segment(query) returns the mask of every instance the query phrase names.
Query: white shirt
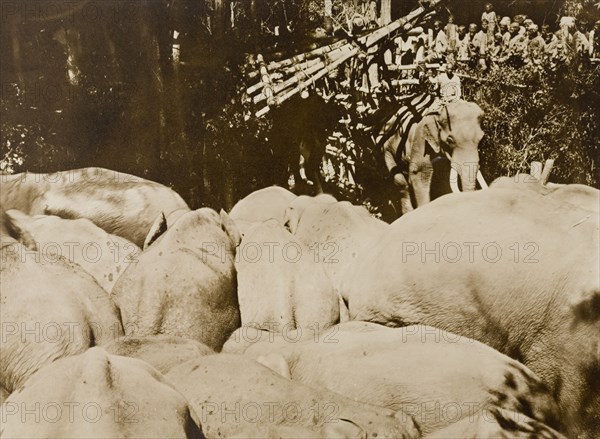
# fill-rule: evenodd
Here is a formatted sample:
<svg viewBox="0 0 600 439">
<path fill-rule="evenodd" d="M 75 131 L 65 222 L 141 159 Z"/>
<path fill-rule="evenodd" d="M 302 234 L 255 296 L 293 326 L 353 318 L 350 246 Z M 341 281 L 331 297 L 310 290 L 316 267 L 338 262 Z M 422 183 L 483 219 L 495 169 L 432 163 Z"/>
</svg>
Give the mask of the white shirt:
<svg viewBox="0 0 600 439">
<path fill-rule="evenodd" d="M 450 78 L 445 71 L 438 75 L 437 80 L 439 87 L 439 91 L 442 102 L 454 102 L 460 99 L 462 94 L 460 78 L 455 74 Z"/>
</svg>

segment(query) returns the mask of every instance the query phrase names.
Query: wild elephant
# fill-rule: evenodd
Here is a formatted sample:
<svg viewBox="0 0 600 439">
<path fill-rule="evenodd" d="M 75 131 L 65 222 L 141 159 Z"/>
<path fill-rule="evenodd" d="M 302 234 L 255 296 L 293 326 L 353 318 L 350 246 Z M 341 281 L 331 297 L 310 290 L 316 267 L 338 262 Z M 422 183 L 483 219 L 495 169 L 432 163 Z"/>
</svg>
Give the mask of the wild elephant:
<svg viewBox="0 0 600 439">
<path fill-rule="evenodd" d="M 459 100 L 455 102 L 445 104 L 438 113 L 427 114 L 417 123 L 410 126 L 406 134 L 400 129 L 384 142 L 384 156 L 387 167 L 400 191 L 402 214 L 414 209 L 411 200 L 411 190 L 418 207 L 430 203 L 435 163 L 448 157 L 451 163 L 451 167 L 459 176 L 463 191 L 473 191 L 480 176 L 478 146 L 484 134 L 481 128 L 482 110 L 476 103 Z M 451 174 L 450 183 L 456 180 Z"/>
<path fill-rule="evenodd" d="M 129 264 L 135 261 L 141 250 L 134 244 L 126 239 L 106 232 L 87 219 L 83 218 L 71 220 L 53 216 L 40 215 L 30 216 L 17 210 L 11 210 L 7 212 L 15 224 L 31 235 L 40 251 L 44 252 L 47 257 L 63 257 L 79 265 L 95 279 L 107 292 L 111 291 L 117 279 L 125 270 Z"/>
<path fill-rule="evenodd" d="M 158 183 L 135 176 L 102 168 L 83 168 L 46 174 L 24 173 L 10 175 L 0 174 L 2 189 L 0 193 L 0 202 L 6 210 L 16 209 L 30 215 L 55 215 L 67 219 L 86 218 L 107 232 L 127 239 L 142 248 L 150 227 L 162 211 L 166 216 L 177 215 L 190 210 L 184 200 L 173 190 Z M 169 224 L 175 220 L 174 216 Z"/>
<path fill-rule="evenodd" d="M 286 433 L 283 437 L 300 438 L 306 429 L 312 429 L 321 437 L 420 438 L 420 432 L 410 416 L 405 413 L 358 403 L 323 388 L 307 386 L 278 374 L 277 358 L 284 362 L 280 356 L 262 359 L 263 364 L 245 356 L 229 354 L 218 354 L 193 359 L 171 370 L 165 377 L 191 402 L 193 410 L 200 416 L 203 430 L 207 437 L 256 437 L 275 427 L 277 434 Z M 333 432 L 335 436 L 322 435 Z"/>
<path fill-rule="evenodd" d="M 396 221 L 355 267 L 345 280 L 341 292 L 347 302 L 351 319 L 370 321 L 391 326 L 426 324 L 481 341 L 526 365 L 550 388 L 559 403 L 568 436 L 593 437 L 600 428 L 600 387 L 596 378 L 600 373 L 598 350 L 600 343 L 600 304 L 599 218 L 587 210 L 566 206 L 528 190 L 491 189 L 472 193 L 452 194 L 441 198 Z"/>
<path fill-rule="evenodd" d="M 21 387 L 26 380 L 44 366 L 60 358 L 78 354 L 93 346 L 104 344 L 124 335 L 117 308 L 104 289 L 100 287 L 92 277 L 80 267 L 62 258 L 49 258 L 41 252 L 28 249 L 15 240 L 4 238 L 0 252 L 0 267 L 2 280 L 0 313 L 2 342 L 0 346 L 0 386 L 11 392 Z"/>
<path fill-rule="evenodd" d="M 10 396 L 10 394 L 7 390 L 0 386 L 0 405 L 4 403 L 6 399 Z"/>
<path fill-rule="evenodd" d="M 438 430 L 423 439 L 437 439 L 460 438 L 466 439 L 493 438 L 528 439 L 567 439 L 562 434 L 542 423 L 522 414 L 503 409 L 492 407 L 492 408 L 480 411 L 472 416 L 463 419 L 445 428 Z"/>
<path fill-rule="evenodd" d="M 318 258 L 318 250 L 310 248 L 297 239 L 276 220 L 272 219 L 255 225 L 248 230 L 238 249 L 236 260 L 236 267 L 238 283 L 238 296 L 242 325 L 254 325 L 278 332 L 301 327 L 306 328 L 313 326 L 320 328 L 327 327 L 338 322 L 340 317 L 339 299 L 332 282 Z"/>
<path fill-rule="evenodd" d="M 218 351 L 229 336 L 240 324 L 236 276 L 234 264 L 235 250 L 240 241 L 240 236 L 234 223 L 223 210 L 220 215 L 208 207 L 185 213 L 161 235 L 147 241 L 152 243 L 127 269 L 115 284 L 111 294 L 119 306 L 126 336 L 145 336 L 163 334 L 188 338 L 201 342 Z"/>
<path fill-rule="evenodd" d="M 310 249 L 316 261 L 322 264 L 325 271 L 329 276 L 338 290 L 347 270 L 351 268 L 361 253 L 371 244 L 390 226 L 371 215 L 365 207 L 353 205 L 346 201 L 331 203 L 313 203 L 304 209 L 298 218 L 297 211 L 290 209 L 286 212 L 286 226 L 293 231 L 296 238 Z"/>
<path fill-rule="evenodd" d="M 35 240 L 31 234 L 25 230 L 22 229 L 4 209 L 2 205 L 0 205 L 0 245 L 4 245 L 5 241 L 7 245 L 13 245 L 16 243 L 21 243 L 25 248 L 36 251 L 37 247 Z"/>
<path fill-rule="evenodd" d="M 322 331 L 306 330 L 277 335 L 248 328 L 240 328 L 224 346 L 224 351 L 242 353 L 253 358 L 265 357 L 272 353 L 282 355 L 286 360 L 292 378 L 312 387 L 323 387 L 356 401 L 395 410 L 401 410 L 413 416 L 423 434 L 428 434 L 475 414 L 481 410 L 497 407 L 521 413 L 541 422 L 559 426 L 558 409 L 552 395 L 531 371 L 516 361 L 479 342 L 434 328 L 418 325 L 401 328 L 391 328 L 371 323 L 354 321 L 342 323 Z"/>
<path fill-rule="evenodd" d="M 291 233 L 295 233 L 295 228 L 299 222 L 301 217 L 306 209 L 310 206 L 314 205 L 329 204 L 337 203 L 337 199 L 329 194 L 321 194 L 314 196 L 300 195 L 289 204 L 285 210 L 283 224 L 289 229 Z"/>
<path fill-rule="evenodd" d="M 198 356 L 210 355 L 215 353 L 212 349 L 205 345 L 193 340 L 175 336 L 160 335 L 142 337 L 130 336 L 121 337 L 103 346 L 103 347 L 109 354 L 136 358 L 144 361 L 152 366 L 162 373 L 165 374 L 174 367 Z"/>
<path fill-rule="evenodd" d="M 285 211 L 287 206 L 298 197 L 288 190 L 278 186 L 271 186 L 253 192 L 241 200 L 236 203 L 229 213 L 229 216 L 233 219 L 243 235 L 252 224 L 262 222 L 272 218 L 277 220 L 283 224 Z"/>
<path fill-rule="evenodd" d="M 23 438 L 59 437 L 64 438 L 169 438 L 202 439 L 204 435 L 194 420 L 192 412 L 185 398 L 170 385 L 160 373 L 143 361 L 107 354 L 103 349 L 95 347 L 79 355 L 59 360 L 45 367 L 26 381 L 21 389 L 13 393 L 0 408 L 1 416 L 0 432 L 4 437 Z"/>
<path fill-rule="evenodd" d="M 528 174 L 519 174 L 513 177 L 499 177 L 490 184 L 490 188 L 495 189 L 518 189 L 529 190 L 566 205 L 573 205 L 579 208 L 585 209 L 598 214 L 600 210 L 600 191 L 592 187 L 580 184 L 557 184 L 549 183 L 543 186 L 540 181 Z"/>
<path fill-rule="evenodd" d="M 364 432 L 361 427 L 351 421 L 344 419 L 336 419 L 335 422 L 330 422 L 324 423 L 322 427 L 309 427 L 294 425 L 276 425 L 272 424 L 266 425 L 252 425 L 248 427 L 244 427 L 232 435 L 228 436 L 229 439 L 255 439 L 274 438 L 297 439 L 321 439 L 325 438 L 348 439 L 364 438 Z"/>
</svg>

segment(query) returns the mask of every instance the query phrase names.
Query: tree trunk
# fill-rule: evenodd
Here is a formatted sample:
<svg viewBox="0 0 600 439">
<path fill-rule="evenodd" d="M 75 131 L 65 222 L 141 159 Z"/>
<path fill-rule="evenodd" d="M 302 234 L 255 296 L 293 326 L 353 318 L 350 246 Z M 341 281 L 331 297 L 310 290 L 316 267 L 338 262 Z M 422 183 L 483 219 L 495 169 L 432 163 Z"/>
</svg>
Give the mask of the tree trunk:
<svg viewBox="0 0 600 439">
<path fill-rule="evenodd" d="M 25 83 L 25 77 L 24 79 L 21 56 L 19 29 L 16 24 L 16 20 L 11 20 L 11 31 L 10 31 L 12 43 L 13 64 L 14 68 L 14 72 L 20 87 L 24 89 Z"/>
<path fill-rule="evenodd" d="M 224 29 L 224 0 L 214 0 L 214 12 L 215 14 L 213 18 L 213 31 L 214 31 L 213 35 L 218 39 L 222 38 Z"/>
<path fill-rule="evenodd" d="M 234 193 L 235 191 L 235 182 L 234 173 L 231 165 L 227 162 L 224 166 L 224 202 L 225 210 L 230 211 L 233 207 L 235 203 Z"/>
<path fill-rule="evenodd" d="M 391 6 L 391 0 L 381 0 L 381 10 L 380 17 L 381 23 L 379 24 L 383 26 L 388 24 L 392 22 Z"/>
</svg>

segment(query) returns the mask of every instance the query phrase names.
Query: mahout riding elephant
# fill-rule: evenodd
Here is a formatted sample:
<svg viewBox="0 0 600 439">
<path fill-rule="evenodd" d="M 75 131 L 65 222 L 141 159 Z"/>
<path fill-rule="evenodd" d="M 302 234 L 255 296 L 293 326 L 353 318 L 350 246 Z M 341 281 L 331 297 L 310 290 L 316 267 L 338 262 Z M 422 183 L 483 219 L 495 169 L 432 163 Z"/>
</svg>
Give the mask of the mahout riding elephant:
<svg viewBox="0 0 600 439">
<path fill-rule="evenodd" d="M 461 100 L 443 105 L 438 112 L 426 114 L 419 122 L 406 127 L 408 132 L 400 129 L 384 142 L 384 151 L 386 165 L 401 193 L 401 208 L 403 213 L 413 210 L 411 195 L 415 197 L 416 207 L 430 203 L 433 191 L 437 196 L 443 191 L 431 186 L 435 167 L 443 168 L 444 161 L 450 159 L 450 184 L 453 191 L 457 190 L 457 178 L 455 174 L 459 176 L 463 191 L 475 191 L 477 180 L 480 179 L 478 146 L 484 134 L 481 125 L 483 110 L 475 103 Z"/>
</svg>

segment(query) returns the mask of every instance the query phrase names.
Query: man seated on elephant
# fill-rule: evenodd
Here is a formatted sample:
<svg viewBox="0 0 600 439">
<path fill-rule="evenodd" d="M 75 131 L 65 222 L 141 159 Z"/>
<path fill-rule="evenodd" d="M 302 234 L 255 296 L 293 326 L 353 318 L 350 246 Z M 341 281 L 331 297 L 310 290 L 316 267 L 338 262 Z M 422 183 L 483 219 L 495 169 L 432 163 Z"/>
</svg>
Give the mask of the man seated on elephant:
<svg viewBox="0 0 600 439">
<path fill-rule="evenodd" d="M 429 80 L 433 85 L 436 96 L 436 98 L 434 102 L 424 114 L 439 114 L 443 106 L 451 102 L 455 102 L 460 100 L 462 95 L 461 83 L 460 79 L 456 73 L 454 64 L 449 63 L 445 66 L 441 66 L 438 71 L 438 75 L 434 77 L 430 77 Z"/>
</svg>

